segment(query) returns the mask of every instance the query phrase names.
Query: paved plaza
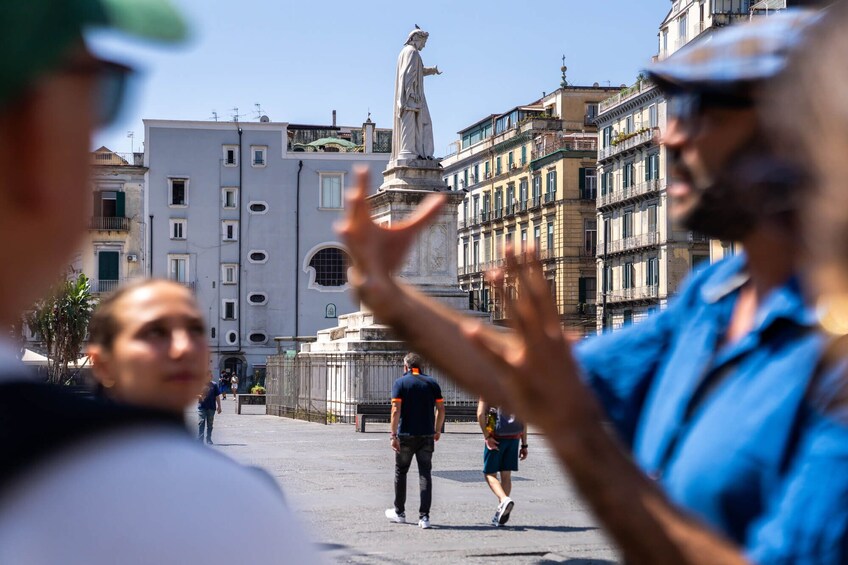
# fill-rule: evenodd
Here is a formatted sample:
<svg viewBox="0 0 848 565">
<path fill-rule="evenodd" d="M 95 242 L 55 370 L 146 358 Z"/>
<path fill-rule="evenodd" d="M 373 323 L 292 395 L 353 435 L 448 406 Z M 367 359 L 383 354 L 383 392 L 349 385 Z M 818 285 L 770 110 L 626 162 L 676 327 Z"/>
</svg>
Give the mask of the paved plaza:
<svg viewBox="0 0 848 565">
<path fill-rule="evenodd" d="M 514 476 L 513 496 L 516 503 L 508 527 L 494 528 L 489 525 L 497 503 L 484 481 L 481 472 L 483 443 L 476 423 L 448 423 L 433 459 L 434 490 L 431 514 L 432 530 L 417 528 L 418 489 L 417 470 L 413 462 L 408 482 L 407 515 L 413 524 L 393 524 L 384 517 L 384 510 L 392 506 L 394 459 L 389 445 L 388 424 L 369 423 L 367 433 L 355 433 L 353 424 L 324 425 L 264 415 L 264 406 L 245 406 L 241 415 L 235 415 L 235 402 L 228 395 L 223 414 L 216 416 L 213 436 L 215 448 L 243 463 L 260 466 L 272 474 L 282 485 L 289 500 L 303 518 L 328 561 L 344 563 L 558 563 L 598 565 L 616 563 L 616 554 L 566 480 L 542 437 L 531 432 L 529 457 Z M 237 527 L 240 539 L 250 539 L 250 524 L 233 524 L 230 516 L 221 516 L 222 531 Z"/>
</svg>

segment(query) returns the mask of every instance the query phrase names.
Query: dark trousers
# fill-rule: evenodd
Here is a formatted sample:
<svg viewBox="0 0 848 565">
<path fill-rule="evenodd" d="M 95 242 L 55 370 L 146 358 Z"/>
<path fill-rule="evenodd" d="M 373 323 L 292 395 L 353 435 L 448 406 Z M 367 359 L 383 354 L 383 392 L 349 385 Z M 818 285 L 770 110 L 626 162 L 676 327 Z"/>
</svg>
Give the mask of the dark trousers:
<svg viewBox="0 0 848 565">
<path fill-rule="evenodd" d="M 202 440 L 204 435 L 204 426 L 206 429 L 206 439 L 211 441 L 212 427 L 213 429 L 214 418 L 216 411 L 215 409 L 198 409 L 198 439 Z"/>
<path fill-rule="evenodd" d="M 414 454 L 418 465 L 420 496 L 419 517 L 429 516 L 432 496 L 432 481 L 431 477 L 432 457 L 434 450 L 434 436 L 400 436 L 399 441 L 401 450 L 396 454 L 395 481 L 394 479 L 395 495 L 394 505 L 397 513 L 405 513 L 407 474 Z"/>
</svg>

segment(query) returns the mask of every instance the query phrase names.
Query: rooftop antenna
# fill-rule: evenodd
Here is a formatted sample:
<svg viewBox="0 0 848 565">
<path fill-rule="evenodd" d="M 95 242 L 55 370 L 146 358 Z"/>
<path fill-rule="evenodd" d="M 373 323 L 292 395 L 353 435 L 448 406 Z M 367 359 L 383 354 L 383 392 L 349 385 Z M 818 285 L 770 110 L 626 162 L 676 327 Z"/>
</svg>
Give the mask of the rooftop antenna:
<svg viewBox="0 0 848 565">
<path fill-rule="evenodd" d="M 261 105 L 260 103 L 256 103 L 254 104 L 256 116 L 257 119 L 261 118 L 264 114 L 262 110 Z"/>
<path fill-rule="evenodd" d="M 232 109 L 233 113 L 232 117 L 234 122 L 238 123 L 239 122 L 239 118 L 245 116 L 239 114 L 239 107 L 235 107 Z"/>
<path fill-rule="evenodd" d="M 127 133 L 127 137 L 130 138 L 131 142 L 131 153 L 134 153 L 134 131 L 128 131 Z"/>
<path fill-rule="evenodd" d="M 219 116 L 217 112 L 218 111 L 213 110 L 211 119 L 213 119 L 217 122 L 219 120 Z"/>
</svg>

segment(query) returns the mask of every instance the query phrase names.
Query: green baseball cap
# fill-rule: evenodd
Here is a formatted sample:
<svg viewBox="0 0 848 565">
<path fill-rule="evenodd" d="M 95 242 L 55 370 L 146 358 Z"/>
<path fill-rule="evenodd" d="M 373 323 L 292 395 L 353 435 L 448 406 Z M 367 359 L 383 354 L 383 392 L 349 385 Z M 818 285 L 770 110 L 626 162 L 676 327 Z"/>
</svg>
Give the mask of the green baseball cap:
<svg viewBox="0 0 848 565">
<path fill-rule="evenodd" d="M 84 30 L 91 28 L 112 28 L 134 36 L 164 42 L 176 42 L 185 38 L 187 31 L 183 18 L 168 0 L 12 0 L 3 4 L 3 16 L 0 20 L 0 109 L 42 74 L 59 64 L 68 48 L 81 38 Z"/>
</svg>

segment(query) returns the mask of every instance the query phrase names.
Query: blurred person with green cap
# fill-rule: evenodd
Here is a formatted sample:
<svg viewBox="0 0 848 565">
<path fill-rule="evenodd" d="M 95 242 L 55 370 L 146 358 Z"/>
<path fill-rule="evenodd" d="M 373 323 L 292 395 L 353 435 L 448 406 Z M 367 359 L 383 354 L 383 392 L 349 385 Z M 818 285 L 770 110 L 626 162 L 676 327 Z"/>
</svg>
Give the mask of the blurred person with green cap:
<svg viewBox="0 0 848 565">
<path fill-rule="evenodd" d="M 373 223 L 366 198 L 367 176 L 361 172 L 348 199 L 347 220 L 340 228 L 354 262 L 348 279 L 373 315 L 463 387 L 539 429 L 627 563 L 761 563 L 848 564 L 848 427 L 822 414 L 815 368 L 824 344 L 815 313 L 805 300 L 800 283 L 801 254 L 798 204 L 805 194 L 802 179 L 775 165 L 773 140 L 759 111 L 762 96 L 786 70 L 788 57 L 826 16 L 814 11 L 788 10 L 704 35 L 644 71 L 667 97 L 667 117 L 660 130 L 668 161 L 667 206 L 671 223 L 719 239 L 740 241 L 745 251 L 692 274 L 664 310 L 615 332 L 586 339 L 572 347 L 564 335 L 546 271 L 531 251 L 518 257 L 508 250 L 505 260 L 517 297 L 509 304 L 511 332 L 503 332 L 450 310 L 395 277 L 409 246 L 439 211 L 444 196 L 430 195 L 407 221 L 387 227 Z M 803 88 L 796 104 L 807 104 L 813 93 Z M 495 285 L 504 286 L 503 271 L 490 275 Z"/>
<path fill-rule="evenodd" d="M 246 468 L 191 440 L 180 416 L 67 394 L 63 388 L 35 382 L 18 360 L 16 348 L 9 341 L 0 341 L 0 444 L 4 450 L 0 470 L 0 563 L 181 563 L 199 560 L 205 563 L 306 563 L 320 560 L 271 478 L 260 471 Z M 21 313 L 57 279 L 83 237 L 88 213 L 90 138 L 94 130 L 113 121 L 120 107 L 130 67 L 96 58 L 86 47 L 84 35 L 91 28 L 109 28 L 134 36 L 162 42 L 179 42 L 187 36 L 186 23 L 167 0 L 24 0 L 4 2 L 0 28 L 0 234 L 4 243 L 0 248 L 0 325 L 8 327 L 20 319 Z M 243 545 L 213 543 L 222 518 L 248 524 L 256 542 Z"/>
</svg>

